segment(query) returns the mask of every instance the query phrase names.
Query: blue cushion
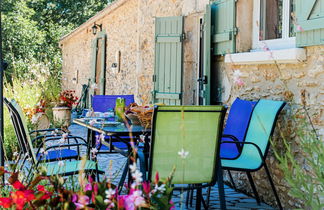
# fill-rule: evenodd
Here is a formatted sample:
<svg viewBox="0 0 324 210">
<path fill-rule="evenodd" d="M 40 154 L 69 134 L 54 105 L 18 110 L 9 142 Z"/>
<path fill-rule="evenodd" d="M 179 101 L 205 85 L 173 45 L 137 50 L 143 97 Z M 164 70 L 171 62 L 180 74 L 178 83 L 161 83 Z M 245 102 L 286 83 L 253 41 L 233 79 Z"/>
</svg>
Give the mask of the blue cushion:
<svg viewBox="0 0 324 210">
<path fill-rule="evenodd" d="M 126 150 L 128 149 L 126 144 L 122 142 L 112 142 L 112 145 L 118 147 L 119 149 Z M 100 148 L 101 153 L 102 152 L 106 150 L 109 150 L 109 147 L 105 145 L 102 144 Z M 96 146 L 99 147 L 99 145 Z"/>
<path fill-rule="evenodd" d="M 224 134 L 235 136 L 239 140 L 237 141 L 243 142 L 245 138 L 250 119 L 254 108 L 257 102 L 243 100 L 236 98 L 231 107 L 226 123 L 223 133 Z M 236 144 L 226 143 L 222 143 L 220 147 L 220 157 L 223 158 L 233 159 L 237 157 L 240 153 L 240 148 Z M 223 137 L 221 141 L 232 141 L 232 138 Z"/>
<path fill-rule="evenodd" d="M 44 156 L 42 156 L 39 154 L 37 155 L 37 159 L 39 160 L 43 160 L 50 161 L 62 159 L 75 158 L 79 157 L 77 151 L 69 149 L 62 149 L 60 150 L 56 150 L 48 151 L 48 154 Z"/>
<path fill-rule="evenodd" d="M 92 107 L 95 112 L 105 112 L 109 110 L 113 110 L 115 108 L 116 100 L 119 96 L 120 97 L 125 99 L 125 105 L 127 106 L 132 103 L 134 103 L 134 95 L 94 95 L 92 99 Z"/>
</svg>

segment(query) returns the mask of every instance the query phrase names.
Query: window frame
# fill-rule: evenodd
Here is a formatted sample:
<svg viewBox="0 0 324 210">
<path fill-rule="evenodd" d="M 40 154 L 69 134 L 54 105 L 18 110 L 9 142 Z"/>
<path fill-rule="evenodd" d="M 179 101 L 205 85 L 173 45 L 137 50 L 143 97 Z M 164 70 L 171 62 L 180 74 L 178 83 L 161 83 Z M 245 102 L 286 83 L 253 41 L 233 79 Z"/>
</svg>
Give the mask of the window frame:
<svg viewBox="0 0 324 210">
<path fill-rule="evenodd" d="M 291 0 L 283 0 L 283 4 L 282 31 L 282 38 L 267 40 L 259 40 L 259 38 L 260 24 L 256 23 L 260 23 L 261 15 L 260 10 L 261 12 L 261 0 L 253 0 L 253 22 L 252 20 L 253 27 L 252 46 L 252 50 L 250 51 L 260 51 L 264 50 L 265 47 L 270 49 L 268 50 L 277 50 L 284 49 L 295 48 L 296 44 L 296 37 L 289 37 L 290 13 L 290 4 Z"/>
</svg>

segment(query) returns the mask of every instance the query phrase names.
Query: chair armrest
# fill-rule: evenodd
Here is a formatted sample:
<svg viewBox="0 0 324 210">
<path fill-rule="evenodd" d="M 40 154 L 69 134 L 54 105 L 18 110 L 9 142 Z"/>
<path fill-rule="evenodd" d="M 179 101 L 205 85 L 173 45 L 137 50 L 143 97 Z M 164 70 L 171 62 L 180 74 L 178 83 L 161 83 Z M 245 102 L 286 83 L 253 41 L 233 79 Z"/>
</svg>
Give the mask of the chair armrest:
<svg viewBox="0 0 324 210">
<path fill-rule="evenodd" d="M 238 143 L 242 144 L 246 144 L 253 145 L 255 147 L 256 147 L 257 150 L 259 155 L 260 155 L 260 157 L 262 160 L 263 162 L 263 155 L 260 148 L 259 149 L 258 145 L 252 142 L 248 142 L 244 141 L 246 142 L 231 141 L 222 141 L 221 144 L 224 143 L 233 143 L 238 144 Z"/>
<path fill-rule="evenodd" d="M 68 144 L 56 145 L 50 146 L 45 149 L 45 151 L 55 148 L 67 147 L 80 146 L 86 146 L 86 147 L 89 145 L 82 143 L 76 143 L 74 144 Z"/>
<path fill-rule="evenodd" d="M 237 139 L 238 138 L 233 135 L 227 134 L 223 134 L 222 137 L 230 138 L 234 140 L 234 141 L 238 141 L 239 143 L 239 140 Z"/>
<path fill-rule="evenodd" d="M 76 143 L 80 143 L 78 141 L 78 139 L 84 142 L 84 144 L 87 144 L 87 141 L 81 137 L 79 136 L 75 136 L 69 135 L 65 138 L 68 139 L 74 139 Z M 63 137 L 59 136 L 58 137 L 54 137 L 48 138 L 45 139 L 44 142 L 56 140 L 59 140 Z"/>
<path fill-rule="evenodd" d="M 32 143 L 36 142 L 35 141 L 39 139 L 51 137 L 55 137 L 62 136 L 62 134 L 55 134 L 57 135 L 53 134 L 50 134 L 46 135 L 42 135 L 38 136 L 33 139 L 32 138 Z"/>
<path fill-rule="evenodd" d="M 49 128 L 51 129 L 46 129 L 36 130 L 30 131 L 29 134 L 32 134 L 38 132 L 53 131 L 58 130 L 59 131 L 63 130 L 60 128 Z"/>
<path fill-rule="evenodd" d="M 241 142 L 233 135 L 227 134 L 223 134 L 222 137 L 233 139 L 233 142 L 235 142 L 237 148 L 240 152 L 242 149 L 243 145 L 240 145 L 240 144 Z M 240 142 L 240 143 L 236 143 L 239 142 Z"/>
</svg>

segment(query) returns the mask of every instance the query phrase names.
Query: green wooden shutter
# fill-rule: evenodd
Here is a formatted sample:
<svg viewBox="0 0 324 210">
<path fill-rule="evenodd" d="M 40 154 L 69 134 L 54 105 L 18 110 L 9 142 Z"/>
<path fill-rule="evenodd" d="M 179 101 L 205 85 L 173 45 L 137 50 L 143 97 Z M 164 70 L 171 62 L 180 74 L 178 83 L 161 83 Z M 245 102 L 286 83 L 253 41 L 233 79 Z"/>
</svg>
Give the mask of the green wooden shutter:
<svg viewBox="0 0 324 210">
<path fill-rule="evenodd" d="M 217 0 L 212 3 L 211 8 L 211 14 L 212 46 L 214 55 L 224 55 L 228 53 L 236 53 L 236 42 L 235 38 L 237 33 L 236 22 L 236 7 L 235 0 Z"/>
<path fill-rule="evenodd" d="M 297 22 L 300 26 L 302 30 L 301 31 L 297 31 L 296 36 L 296 43 L 297 47 L 301 47 L 315 45 L 319 45 L 324 44 L 324 0 L 296 0 L 296 10 Z"/>
<path fill-rule="evenodd" d="M 177 17 L 160 17 L 155 19 L 155 70 L 153 78 L 154 84 L 153 99 L 154 103 L 163 103 L 169 105 L 180 105 L 182 102 L 182 57 L 182 42 L 184 38 L 183 29 L 183 16 Z"/>
<path fill-rule="evenodd" d="M 210 105 L 210 89 L 211 85 L 210 81 L 211 71 L 211 34 L 212 22 L 211 18 L 212 14 L 212 5 L 207 5 L 206 8 L 206 12 L 204 16 L 204 22 L 203 26 L 204 28 L 203 32 L 204 36 L 204 43 L 203 50 L 204 48 L 203 55 L 203 86 L 202 93 L 199 94 L 203 97 L 203 105 Z"/>
<path fill-rule="evenodd" d="M 97 36 L 92 42 L 92 47 L 91 45 L 92 50 L 91 65 L 91 72 L 90 83 L 91 85 L 95 83 L 97 83 L 97 85 L 99 89 L 99 94 L 104 95 L 105 93 L 106 72 L 106 45 L 107 37 L 105 33 L 103 32 L 99 32 Z M 94 95 L 95 91 L 91 88 L 90 95 Z M 100 75 L 97 75 L 98 72 L 100 72 Z M 99 52 L 98 54 L 99 50 L 100 48 L 100 54 Z M 101 71 L 98 71 L 98 67 L 99 69 Z"/>
</svg>

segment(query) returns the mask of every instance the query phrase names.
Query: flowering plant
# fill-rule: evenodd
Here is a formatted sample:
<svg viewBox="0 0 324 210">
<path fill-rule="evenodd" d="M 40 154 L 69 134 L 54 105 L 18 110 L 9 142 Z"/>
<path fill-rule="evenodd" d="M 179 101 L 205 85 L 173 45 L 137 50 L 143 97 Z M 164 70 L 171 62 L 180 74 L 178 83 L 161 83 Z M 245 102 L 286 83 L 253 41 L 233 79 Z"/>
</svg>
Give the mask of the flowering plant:
<svg viewBox="0 0 324 210">
<path fill-rule="evenodd" d="M 66 106 L 71 108 L 73 104 L 75 104 L 78 99 L 79 98 L 75 96 L 75 91 L 73 90 L 66 90 L 61 92 L 58 98 L 58 102 L 57 106 Z"/>
<path fill-rule="evenodd" d="M 26 107 L 23 109 L 27 116 L 31 119 L 34 118 L 32 117 L 38 113 L 44 113 L 46 108 L 47 104 L 46 100 L 42 99 L 33 107 Z"/>
<path fill-rule="evenodd" d="M 110 183 L 110 179 L 105 178 L 103 182 L 95 182 L 90 175 L 87 179 L 81 174 L 79 177 L 79 190 L 69 190 L 63 187 L 64 179 L 58 176 L 52 177 L 36 176 L 30 183 L 25 185 L 18 180 L 18 172 L 14 173 L 9 172 L 0 167 L 0 176 L 5 174 L 11 174 L 8 180 L 11 190 L 7 196 L 0 197 L 0 206 L 4 208 L 25 209 L 36 209 L 40 208 L 49 209 L 55 208 L 56 209 L 116 209 L 134 210 L 139 208 L 144 209 L 173 209 L 174 206 L 171 200 L 172 191 L 171 184 L 171 177 L 164 181 L 160 180 L 157 172 L 153 183 L 147 182 L 143 182 L 141 172 L 138 171 L 135 164 L 130 166 L 134 183 L 128 189 L 128 194 L 120 195 L 116 186 Z"/>
</svg>

